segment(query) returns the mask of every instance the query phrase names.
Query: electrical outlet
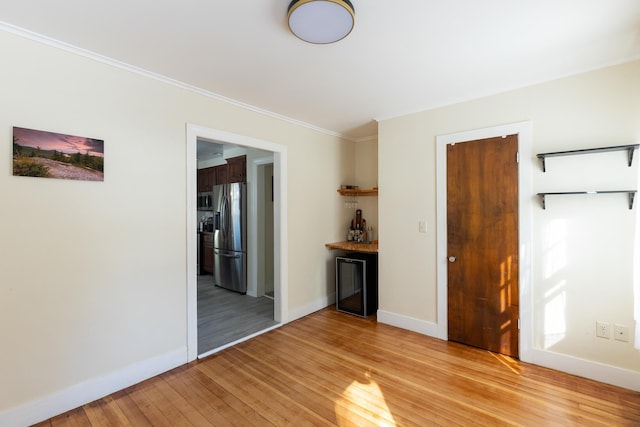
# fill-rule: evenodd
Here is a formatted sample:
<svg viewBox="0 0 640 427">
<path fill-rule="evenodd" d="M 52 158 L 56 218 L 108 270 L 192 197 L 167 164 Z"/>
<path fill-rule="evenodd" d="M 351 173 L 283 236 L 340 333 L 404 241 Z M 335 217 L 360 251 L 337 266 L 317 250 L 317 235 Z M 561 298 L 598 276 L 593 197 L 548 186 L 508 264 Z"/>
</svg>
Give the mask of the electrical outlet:
<svg viewBox="0 0 640 427">
<path fill-rule="evenodd" d="M 629 340 L 629 327 L 624 325 L 616 324 L 614 324 L 614 339 L 619 341 L 628 342 Z"/>
<path fill-rule="evenodd" d="M 426 220 L 419 220 L 418 229 L 420 233 L 427 233 L 427 225 Z"/>
<path fill-rule="evenodd" d="M 610 323 L 602 322 L 596 322 L 596 336 L 599 337 L 609 339 L 611 338 L 611 327 Z"/>
</svg>

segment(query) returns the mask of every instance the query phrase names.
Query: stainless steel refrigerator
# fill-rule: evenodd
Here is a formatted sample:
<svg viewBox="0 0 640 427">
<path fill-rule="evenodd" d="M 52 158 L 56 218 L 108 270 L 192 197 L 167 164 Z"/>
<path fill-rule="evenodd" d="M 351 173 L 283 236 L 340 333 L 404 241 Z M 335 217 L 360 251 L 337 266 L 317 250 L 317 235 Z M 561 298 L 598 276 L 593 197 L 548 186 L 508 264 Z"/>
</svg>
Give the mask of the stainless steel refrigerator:
<svg viewBox="0 0 640 427">
<path fill-rule="evenodd" d="M 246 255 L 246 183 L 231 183 L 213 186 L 213 208 L 214 214 L 213 218 L 214 238 L 213 273 L 214 285 L 244 294 L 247 290 Z"/>
</svg>

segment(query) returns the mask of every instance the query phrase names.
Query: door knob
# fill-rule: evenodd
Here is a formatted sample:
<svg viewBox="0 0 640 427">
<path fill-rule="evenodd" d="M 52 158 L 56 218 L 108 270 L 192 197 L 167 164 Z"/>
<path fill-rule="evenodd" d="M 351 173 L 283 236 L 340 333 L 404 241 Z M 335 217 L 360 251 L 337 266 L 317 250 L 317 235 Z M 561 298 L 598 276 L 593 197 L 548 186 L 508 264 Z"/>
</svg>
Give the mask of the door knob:
<svg viewBox="0 0 640 427">
<path fill-rule="evenodd" d="M 456 257 L 454 256 L 450 256 L 448 259 L 448 261 L 452 263 L 456 261 Z"/>
</svg>

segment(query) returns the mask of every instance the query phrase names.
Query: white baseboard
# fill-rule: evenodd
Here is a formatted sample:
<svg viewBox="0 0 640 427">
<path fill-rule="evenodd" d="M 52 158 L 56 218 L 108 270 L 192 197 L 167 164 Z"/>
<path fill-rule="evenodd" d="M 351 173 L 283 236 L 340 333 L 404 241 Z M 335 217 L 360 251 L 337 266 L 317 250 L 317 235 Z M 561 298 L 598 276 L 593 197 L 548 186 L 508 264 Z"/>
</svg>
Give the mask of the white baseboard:
<svg viewBox="0 0 640 427">
<path fill-rule="evenodd" d="M 287 322 L 290 322 L 297 319 L 301 318 L 314 312 L 320 310 L 329 306 L 335 304 L 335 292 L 325 297 L 320 298 L 302 307 L 297 308 L 289 311 Z"/>
<path fill-rule="evenodd" d="M 640 391 L 640 373 L 617 367 L 562 354 L 536 349 L 529 349 L 527 353 L 527 362 L 559 371 L 636 391 Z M 444 340 L 439 335 L 437 324 L 378 309 L 376 321 Z"/>
<path fill-rule="evenodd" d="M 582 377 L 636 391 L 640 391 L 640 373 L 635 371 L 625 369 L 601 363 L 587 360 L 567 355 L 532 348 L 529 352 L 531 359 L 530 363 Z"/>
<path fill-rule="evenodd" d="M 382 310 L 377 310 L 377 321 L 379 322 L 415 332 L 437 338 L 440 338 L 438 332 L 438 328 L 436 323 L 426 321 Z"/>
<path fill-rule="evenodd" d="M 57 392 L 45 397 L 8 410 L 0 414 L 0 426 L 11 427 L 21 427 L 31 425 L 45 420 L 101 398 L 184 364 L 187 362 L 187 352 L 185 347 L 171 352 L 139 362 L 108 374 L 104 376 L 92 379 Z"/>
</svg>

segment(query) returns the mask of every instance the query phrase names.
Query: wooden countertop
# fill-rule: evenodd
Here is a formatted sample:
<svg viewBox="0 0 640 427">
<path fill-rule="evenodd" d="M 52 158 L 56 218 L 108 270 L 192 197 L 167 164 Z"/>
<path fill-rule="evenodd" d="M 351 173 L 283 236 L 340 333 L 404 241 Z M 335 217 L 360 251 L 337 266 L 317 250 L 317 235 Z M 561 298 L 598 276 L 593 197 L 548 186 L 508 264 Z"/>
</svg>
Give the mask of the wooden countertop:
<svg viewBox="0 0 640 427">
<path fill-rule="evenodd" d="M 330 249 L 340 249 L 349 251 L 371 253 L 378 253 L 378 244 L 376 240 L 374 243 L 359 243 L 348 241 L 342 241 L 340 242 L 330 243 L 326 243 L 325 246 Z"/>
</svg>

